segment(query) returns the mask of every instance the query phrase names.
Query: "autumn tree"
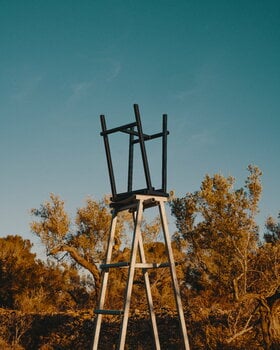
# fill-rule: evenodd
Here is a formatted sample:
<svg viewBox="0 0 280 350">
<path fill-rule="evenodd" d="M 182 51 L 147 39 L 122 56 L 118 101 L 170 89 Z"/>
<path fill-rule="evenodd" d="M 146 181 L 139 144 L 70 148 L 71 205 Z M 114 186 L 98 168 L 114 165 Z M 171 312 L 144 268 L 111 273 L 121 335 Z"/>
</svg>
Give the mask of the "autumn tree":
<svg viewBox="0 0 280 350">
<path fill-rule="evenodd" d="M 59 261 L 66 261 L 75 266 L 83 267 L 91 273 L 94 281 L 94 287 L 97 296 L 100 285 L 100 271 L 99 266 L 104 260 L 111 220 L 111 216 L 108 199 L 105 197 L 101 202 L 88 198 L 84 207 L 77 209 L 75 221 L 71 222 L 70 218 L 65 209 L 64 202 L 57 196 L 50 194 L 50 200 L 43 203 L 39 209 L 32 209 L 32 214 L 38 220 L 31 222 L 31 229 L 45 244 L 48 256 L 52 256 Z M 132 234 L 133 230 L 133 214 L 128 211 L 119 212 L 113 252 L 113 261 L 129 261 Z M 163 243 L 157 241 L 161 226 L 159 216 L 152 219 L 144 218 L 141 228 L 146 255 L 150 262 L 167 261 L 167 257 Z M 156 304 L 161 305 L 172 306 L 172 291 L 170 287 L 171 280 L 168 268 L 164 268 L 150 273 L 152 290 Z M 122 306 L 123 296 L 126 283 L 126 269 L 117 270 L 110 271 L 110 285 L 108 289 L 108 299 L 114 300 L 116 307 Z M 131 305 L 140 308 L 146 298 L 141 271 L 136 274 L 133 293 L 134 299 Z M 175 247 L 175 250 L 182 260 L 180 251 Z M 183 270 L 179 266 L 177 271 Z"/>
<path fill-rule="evenodd" d="M 203 342 L 209 342 L 213 348 L 220 346 L 232 346 L 237 342 L 244 341 L 243 345 L 245 349 L 253 325 L 257 320 L 258 301 L 255 296 L 256 290 L 255 259 L 258 252 L 258 240 L 259 229 L 256 223 L 256 217 L 262 189 L 261 182 L 261 172 L 256 166 L 248 166 L 249 174 L 242 188 L 234 189 L 235 179 L 231 176 L 225 177 L 220 174 L 206 175 L 199 190 L 192 193 L 188 193 L 182 198 L 175 198 L 171 203 L 172 213 L 175 217 L 178 231 L 175 235 L 176 241 L 185 243 L 187 252 L 186 285 L 188 292 L 188 302 L 193 310 L 200 310 L 204 303 L 203 312 L 193 314 L 194 320 L 204 323 L 205 329 Z M 212 325 L 210 315 L 214 319 L 220 320 L 218 324 Z M 221 321 L 226 315 L 226 319 L 222 323 Z"/>
<path fill-rule="evenodd" d="M 38 220 L 31 223 L 31 229 L 42 241 L 46 248 L 47 254 L 59 260 L 63 257 L 69 259 L 70 263 L 77 266 L 82 267 L 89 271 L 93 277 L 95 288 L 97 294 L 100 287 L 100 272 L 98 265 L 104 257 L 108 234 L 110 228 L 111 216 L 106 199 L 99 201 L 88 198 L 84 207 L 77 209 L 75 221 L 71 222 L 70 218 L 65 209 L 64 201 L 58 196 L 51 194 L 50 199 L 41 205 L 39 209 L 32 209 L 31 213 Z M 121 238 L 124 229 L 122 221 L 120 220 L 116 230 L 115 250 L 119 250 Z"/>
<path fill-rule="evenodd" d="M 278 213 L 278 222 L 274 217 L 269 217 L 266 221 L 266 231 L 264 235 L 265 241 L 261 243 L 254 261 L 254 286 L 255 298 L 258 303 L 259 308 L 261 329 L 264 336 L 264 349 L 278 349 L 280 346 L 280 221 L 279 223 L 280 215 Z"/>
<path fill-rule="evenodd" d="M 280 295 L 280 272 L 280 223 L 274 218 L 270 216 L 266 221 L 265 228 L 266 226 L 266 230 L 264 234 L 264 241 L 260 241 L 258 252 L 255 258 L 255 280 L 258 281 L 258 288 L 255 292 L 260 292 L 267 297 L 270 297 L 277 294 L 279 299 Z M 280 214 L 278 214 L 278 221 L 280 218 Z"/>
<path fill-rule="evenodd" d="M 14 236 L 10 235 L 0 239 L 0 306 L 5 308 L 16 309 L 26 312 L 35 312 L 60 311 L 68 309 L 82 307 L 88 297 L 86 286 L 83 286 L 81 279 L 77 272 L 67 265 L 58 267 L 57 265 L 43 262 L 37 258 L 35 254 L 31 252 L 32 244 L 18 235 Z"/>
<path fill-rule="evenodd" d="M 16 296 L 21 294 L 26 288 L 30 288 L 32 287 L 37 276 L 40 268 L 35 259 L 35 254 L 31 252 L 32 245 L 29 240 L 25 240 L 21 237 L 17 235 L 15 236 L 10 235 L 4 238 L 0 238 L 0 303 L 1 307 L 13 308 L 15 302 Z"/>
<path fill-rule="evenodd" d="M 280 213 L 279 211 L 278 218 L 279 222 L 271 216 L 266 220 L 266 231 L 264 235 L 264 238 L 267 243 L 269 243 L 276 244 L 280 242 Z"/>
<path fill-rule="evenodd" d="M 261 186 L 260 179 L 261 173 L 257 167 L 249 166 L 249 175 L 243 188 L 234 190 L 234 177 L 226 178 L 217 173 L 212 177 L 207 174 L 203 181 L 200 190 L 193 193 L 188 193 L 185 197 L 174 199 L 171 203 L 172 213 L 176 219 L 176 225 L 178 230 L 177 237 L 186 241 L 188 248 L 189 266 L 186 277 L 187 283 L 197 290 L 202 289 L 208 289 L 217 295 L 227 295 L 231 293 L 236 300 L 248 290 L 248 266 L 251 254 L 255 252 L 258 239 L 258 227 L 255 221 L 255 217 L 258 212 L 258 204 L 261 193 Z"/>
</svg>

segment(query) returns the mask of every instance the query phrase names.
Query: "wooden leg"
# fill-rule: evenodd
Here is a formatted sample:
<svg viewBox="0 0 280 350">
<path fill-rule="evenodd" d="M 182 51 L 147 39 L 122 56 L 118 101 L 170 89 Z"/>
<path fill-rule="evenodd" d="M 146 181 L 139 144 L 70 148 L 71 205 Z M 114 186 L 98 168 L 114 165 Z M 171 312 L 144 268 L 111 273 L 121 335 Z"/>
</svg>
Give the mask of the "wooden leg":
<svg viewBox="0 0 280 350">
<path fill-rule="evenodd" d="M 147 269 L 143 269 L 143 273 L 145 284 L 146 295 L 148 303 L 150 316 L 151 320 L 151 324 L 152 326 L 154 339 L 155 347 L 156 350 L 160 350 L 160 347 L 159 338 L 156 320 L 153 303 L 150 284 L 149 277 Z M 145 253 L 144 251 L 142 235 L 140 232 L 139 239 L 139 249 L 140 259 L 141 263 L 146 263 Z"/>
<path fill-rule="evenodd" d="M 119 345 L 118 350 L 124 350 L 126 336 L 130 304 L 133 284 L 133 280 L 135 271 L 135 265 L 136 261 L 139 238 L 141 231 L 141 225 L 143 214 L 143 200 L 139 200 L 137 207 L 136 222 L 134 226 L 134 230 L 130 260 L 130 263 L 128 273 L 128 277 L 125 295 L 124 308 L 124 312 L 122 321 L 119 341 Z"/>
<path fill-rule="evenodd" d="M 169 233 L 165 210 L 164 203 L 163 201 L 159 201 L 159 205 L 161 221 L 163 230 L 164 237 L 167 249 L 168 256 L 170 265 L 170 269 L 172 280 L 174 292 L 178 313 L 183 341 L 185 350 L 190 350 L 186 327 L 182 304 L 180 295 L 180 291 L 176 273 L 176 269 L 173 254 L 171 243 L 170 235 Z"/>
<path fill-rule="evenodd" d="M 113 213 L 108 241 L 106 256 L 106 263 L 110 263 L 111 261 L 112 251 L 114 243 L 114 239 L 115 231 L 117 220 L 117 214 Z M 104 270 L 102 273 L 102 278 L 100 294 L 98 306 L 98 309 L 103 309 L 104 307 L 106 293 L 109 274 L 109 270 Z M 96 317 L 95 330 L 94 337 L 93 346 L 92 350 L 96 350 L 98 349 L 98 345 L 101 327 L 102 318 L 102 314 L 98 313 Z"/>
</svg>

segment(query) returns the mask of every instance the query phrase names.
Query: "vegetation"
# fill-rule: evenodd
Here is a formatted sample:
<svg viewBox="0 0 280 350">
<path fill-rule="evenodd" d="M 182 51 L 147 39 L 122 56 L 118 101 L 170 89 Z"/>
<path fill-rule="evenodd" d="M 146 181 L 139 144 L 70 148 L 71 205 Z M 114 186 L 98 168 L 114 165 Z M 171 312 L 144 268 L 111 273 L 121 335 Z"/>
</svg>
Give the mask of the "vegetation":
<svg viewBox="0 0 280 350">
<path fill-rule="evenodd" d="M 249 165 L 247 178 L 243 187 L 236 190 L 234 178 L 218 174 L 205 176 L 199 190 L 179 198 L 173 198 L 169 203 L 178 230 L 172 236 L 172 242 L 182 294 L 191 349 L 280 349 L 280 212 L 277 219 L 269 217 L 265 224 L 265 232 L 260 232 L 256 220 L 262 190 L 260 169 Z M 31 224 L 31 231 L 40 238 L 46 248 L 48 259 L 42 262 L 31 250 L 33 244 L 19 236 L 8 236 L 0 239 L 0 349 L 90 349 L 93 329 L 93 312 L 100 286 L 100 275 L 99 264 L 103 261 L 111 217 L 107 198 L 98 202 L 88 197 L 84 207 L 78 208 L 73 223 L 65 210 L 64 203 L 58 196 L 51 194 L 50 199 L 31 211 L 34 220 Z M 168 269 L 153 270 L 150 274 L 152 292 L 158 316 L 161 339 L 166 349 L 181 349 Z M 129 327 L 131 349 L 150 349 L 152 345 L 142 275 L 139 271 L 136 275 L 133 291 L 132 315 Z M 147 261 L 166 261 L 165 245 L 161 242 L 159 219 L 149 222 L 144 222 L 142 228 Z M 129 257 L 131 218 L 129 213 L 122 213 L 118 225 L 113 254 L 115 261 L 126 261 Z M 127 271 L 123 268 L 120 272 L 112 272 L 108 300 L 113 303 L 113 307 L 121 307 Z M 117 331 L 116 318 L 105 323 L 103 349 L 112 348 Z"/>
<path fill-rule="evenodd" d="M 237 190 L 233 189 L 234 181 L 232 177 L 226 178 L 217 174 L 212 177 L 207 175 L 203 181 L 200 190 L 181 198 L 173 200 L 171 204 L 172 212 L 176 219 L 177 228 L 176 239 L 187 243 L 185 284 L 185 294 L 189 309 L 193 316 L 193 322 L 199 322 L 202 328 L 200 348 L 208 344 L 209 348 L 271 349 L 280 345 L 279 308 L 280 276 L 279 271 L 280 256 L 279 225 L 272 218 L 268 219 L 266 227 L 265 242 L 259 239 L 258 227 L 255 220 L 261 193 L 261 173 L 257 167 L 249 166 L 249 175 L 243 188 Z M 199 341 L 198 337 L 194 337 L 195 344 Z"/>
</svg>

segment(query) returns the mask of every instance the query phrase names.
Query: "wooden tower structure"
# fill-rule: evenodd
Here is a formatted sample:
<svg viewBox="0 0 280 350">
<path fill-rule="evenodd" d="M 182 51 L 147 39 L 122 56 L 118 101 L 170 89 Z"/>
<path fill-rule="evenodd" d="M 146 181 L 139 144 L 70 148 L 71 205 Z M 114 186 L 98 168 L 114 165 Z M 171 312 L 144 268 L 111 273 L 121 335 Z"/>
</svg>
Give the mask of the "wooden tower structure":
<svg viewBox="0 0 280 350">
<path fill-rule="evenodd" d="M 182 343 L 185 350 L 190 350 L 189 345 L 179 287 L 174 260 L 165 209 L 165 203 L 170 195 L 166 192 L 167 176 L 167 137 L 169 133 L 167 129 L 167 115 L 163 115 L 162 131 L 158 133 L 150 135 L 143 133 L 138 104 L 134 106 L 135 121 L 125 125 L 107 130 L 104 114 L 100 116 L 102 129 L 101 136 L 103 136 L 112 193 L 110 206 L 112 209 L 112 217 L 105 262 L 100 265 L 102 272 L 101 287 L 98 306 L 95 312 L 96 316 L 94 337 L 92 350 L 97 350 L 99 342 L 101 342 L 100 335 L 102 320 L 103 315 L 120 315 L 120 326 L 119 339 L 117 347 L 118 350 L 123 350 L 125 346 L 130 307 L 130 303 L 134 278 L 136 269 L 141 269 L 143 273 L 144 282 L 152 329 L 155 349 L 158 350 L 161 348 L 149 279 L 149 269 L 169 268 L 182 338 Z M 143 240 L 141 232 L 141 226 L 144 210 L 152 207 L 158 207 L 168 260 L 165 263 L 157 262 L 150 263 L 146 262 Z M 121 193 L 117 193 L 109 142 L 109 135 L 118 132 L 124 133 L 129 135 L 128 177 L 127 186 L 127 192 Z M 112 262 L 112 256 L 116 226 L 119 212 L 127 210 L 132 213 L 134 220 L 134 227 L 129 261 L 123 262 Z M 126 284 L 126 288 L 123 301 L 123 308 L 120 310 L 114 310 L 104 309 L 110 269 L 127 268 L 128 272 Z M 146 151 L 145 142 L 157 138 L 162 138 L 162 179 L 161 188 L 156 189 L 152 186 L 147 155 Z M 140 144 L 141 155 L 146 183 L 146 187 L 142 189 L 133 189 L 133 165 L 134 145 Z M 140 262 L 136 260 L 138 253 Z"/>
</svg>

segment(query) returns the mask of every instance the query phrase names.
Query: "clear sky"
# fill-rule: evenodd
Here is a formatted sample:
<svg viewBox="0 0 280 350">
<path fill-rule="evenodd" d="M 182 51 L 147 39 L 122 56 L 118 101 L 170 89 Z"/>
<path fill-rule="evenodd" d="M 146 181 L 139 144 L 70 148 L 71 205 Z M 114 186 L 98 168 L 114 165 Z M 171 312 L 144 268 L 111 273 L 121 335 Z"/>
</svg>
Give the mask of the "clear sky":
<svg viewBox="0 0 280 350">
<path fill-rule="evenodd" d="M 269 214 L 276 216 L 280 209 L 279 162 L 280 138 L 280 2 L 267 0 L 220 1 L 112 0 L 84 0 L 80 1 L 58 0 L 0 0 L 0 200 L 0 236 L 15 234 L 34 240 L 29 228 L 30 208 L 37 207 L 48 198 L 50 192 L 58 194 L 66 201 L 66 206 L 73 215 L 76 207 L 82 206 L 88 194 L 97 199 L 110 192 L 103 142 L 100 136 L 99 114 L 106 114 L 108 128 L 133 121 L 133 103 L 139 103 L 144 130 L 148 133 L 160 131 L 162 114 L 167 112 L 170 134 L 168 147 L 169 157 L 168 189 L 174 189 L 178 197 L 198 189 L 205 174 L 218 173 L 235 176 L 238 187 L 242 186 L 247 175 L 246 167 L 250 164 L 258 165 L 263 172 L 263 193 L 258 220 L 261 225 Z M 116 139 L 114 146 L 117 169 L 127 162 L 121 160 L 123 144 Z M 158 154 L 152 150 L 148 155 L 157 169 Z"/>
</svg>

